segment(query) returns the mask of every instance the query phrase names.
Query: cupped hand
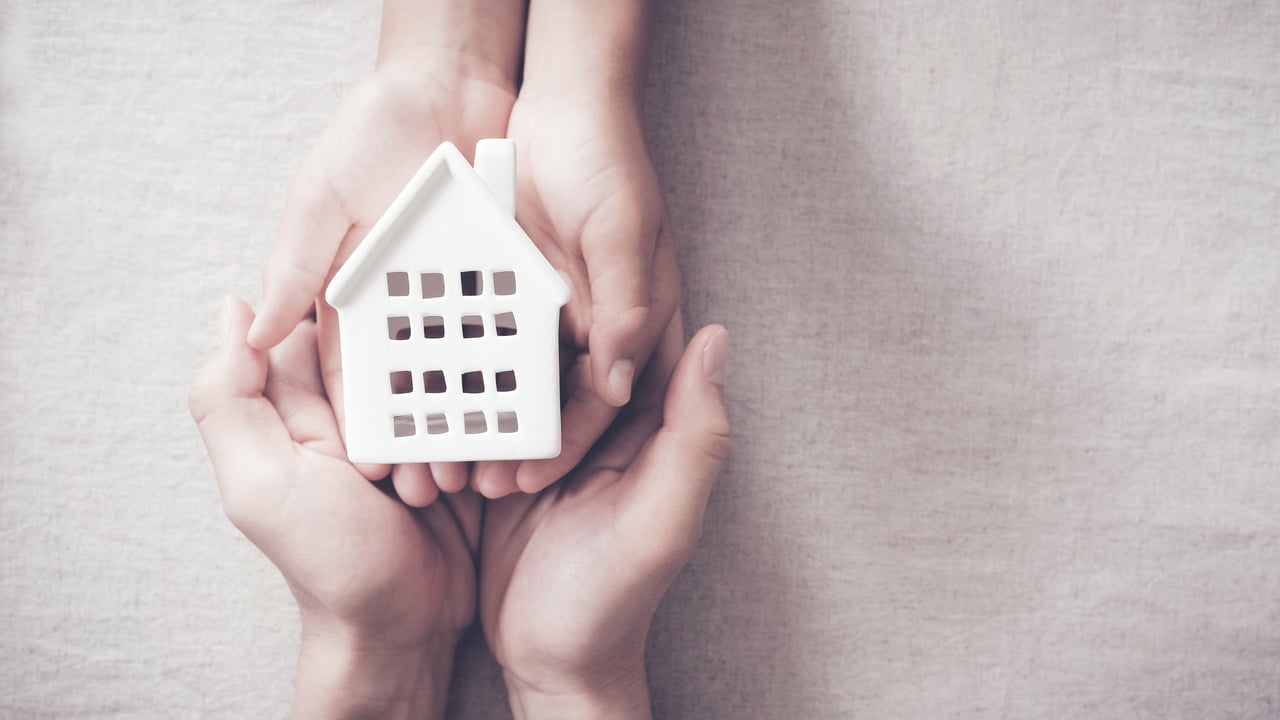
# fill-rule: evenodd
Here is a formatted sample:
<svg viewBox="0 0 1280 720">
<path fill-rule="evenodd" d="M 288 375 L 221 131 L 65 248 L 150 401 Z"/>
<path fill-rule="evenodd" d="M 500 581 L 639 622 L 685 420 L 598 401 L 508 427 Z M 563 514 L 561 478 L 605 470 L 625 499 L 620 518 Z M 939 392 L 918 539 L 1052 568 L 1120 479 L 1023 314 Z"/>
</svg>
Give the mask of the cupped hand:
<svg viewBox="0 0 1280 720">
<path fill-rule="evenodd" d="M 539 492 L 577 465 L 631 396 L 634 377 L 640 373 L 679 304 L 680 284 L 668 213 L 645 142 L 634 98 L 590 93 L 530 93 L 521 94 L 512 111 L 508 133 L 517 145 L 517 218 L 540 249 L 571 285 L 572 297 L 562 316 L 561 361 L 565 365 L 562 451 L 558 458 L 517 463 L 481 463 L 473 471 L 473 486 L 491 499 L 517 491 Z"/>
<path fill-rule="evenodd" d="M 636 397 L 583 464 L 559 484 L 537 495 L 516 494 L 487 502 L 480 563 L 480 614 L 487 640 L 504 673 L 517 717 L 539 715 L 538 707 L 553 708 L 552 715 L 573 718 L 572 705 L 588 716 L 608 708 L 642 718 L 648 713 L 643 667 L 644 644 L 651 618 L 665 590 L 688 559 L 699 536 L 707 499 L 728 449 L 730 431 L 721 396 L 728 333 L 715 325 L 701 330 L 682 353 L 678 316 L 671 324 L 636 390 Z M 676 366 L 663 400 L 668 371 Z"/>
<path fill-rule="evenodd" d="M 412 508 L 363 478 L 346 458 L 336 419 L 323 390 L 317 359 L 315 324 L 305 321 L 269 353 L 252 348 L 245 339 L 253 313 L 240 299 L 227 300 L 220 345 L 208 358 L 190 392 L 189 405 L 212 460 L 227 517 L 280 569 L 298 602 L 305 636 L 326 639 L 365 652 L 405 655 L 430 648 L 449 653 L 475 616 L 474 556 L 480 529 L 480 498 L 472 493 L 459 494 L 425 508 Z"/>
<path fill-rule="evenodd" d="M 487 76 L 461 76 L 455 73 L 437 72 L 419 62 L 386 61 L 347 97 L 323 134 L 303 160 L 289 188 L 279 234 L 263 273 L 264 295 L 261 309 L 248 334 L 249 345 L 262 350 L 278 344 L 318 304 L 320 363 L 326 389 L 341 425 L 343 418 L 340 358 L 336 312 L 319 297 L 326 282 L 357 246 L 423 162 L 442 141 L 451 141 L 469 155 L 479 139 L 504 136 L 514 97 L 514 84 Z M 437 485 L 454 492 L 467 482 L 465 465 L 398 465 L 393 472 L 394 487 L 406 502 L 420 507 L 436 498 Z M 389 473 L 386 465 L 363 465 L 357 467 L 368 479 L 380 479 Z"/>
</svg>

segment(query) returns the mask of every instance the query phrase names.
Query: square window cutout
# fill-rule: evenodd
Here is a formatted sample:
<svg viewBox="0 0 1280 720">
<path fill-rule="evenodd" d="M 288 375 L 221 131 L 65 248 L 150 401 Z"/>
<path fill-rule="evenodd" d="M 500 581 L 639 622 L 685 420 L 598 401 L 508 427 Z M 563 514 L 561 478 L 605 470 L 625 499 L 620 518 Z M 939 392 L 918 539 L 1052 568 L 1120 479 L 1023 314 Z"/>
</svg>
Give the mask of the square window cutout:
<svg viewBox="0 0 1280 720">
<path fill-rule="evenodd" d="M 423 299 L 430 299 L 443 297 L 445 293 L 444 276 L 442 273 L 422 273 L 420 277 L 421 281 L 422 295 Z"/>
<path fill-rule="evenodd" d="M 472 338 L 483 337 L 484 333 L 483 318 L 478 315 L 465 315 L 462 319 L 462 333 L 464 338 Z"/>
<path fill-rule="evenodd" d="M 495 375 L 495 384 L 497 392 L 507 392 L 514 391 L 517 387 L 515 374 L 513 370 L 498 371 Z"/>
<path fill-rule="evenodd" d="M 413 387 L 412 374 L 408 371 L 395 371 L 390 373 L 391 394 L 404 394 L 412 392 Z"/>
<path fill-rule="evenodd" d="M 423 324 L 424 338 L 429 339 L 439 339 L 445 337 L 445 325 L 443 316 L 429 316 L 423 317 Z"/>
<path fill-rule="evenodd" d="M 499 313 L 495 317 L 495 327 L 497 336 L 513 336 L 517 334 L 517 325 L 514 313 L 510 312 Z"/>
<path fill-rule="evenodd" d="M 477 270 L 470 270 L 461 273 L 461 282 L 462 294 L 465 296 L 478 296 L 483 294 L 483 279 L 482 272 Z"/>
<path fill-rule="evenodd" d="M 393 429 L 395 437 L 406 437 L 415 435 L 416 429 L 414 419 L 412 415 L 398 415 L 393 417 Z"/>
<path fill-rule="evenodd" d="M 426 414 L 426 424 L 427 434 L 432 435 L 444 434 L 448 432 L 449 428 L 446 415 L 438 413 Z"/>
<path fill-rule="evenodd" d="M 405 316 L 393 316 L 387 318 L 388 337 L 392 340 L 405 340 L 409 339 L 411 334 L 409 318 Z"/>
<path fill-rule="evenodd" d="M 447 388 L 446 380 L 443 371 L 437 370 L 432 370 L 423 372 L 423 385 L 425 393 L 434 394 L 442 393 L 446 392 Z"/>
<path fill-rule="evenodd" d="M 483 412 L 469 412 L 464 414 L 464 429 L 466 434 L 481 434 L 487 432 L 487 424 Z"/>
<path fill-rule="evenodd" d="M 505 434 L 514 433 L 518 431 L 518 422 L 516 413 L 509 411 L 501 411 L 497 413 L 497 422 L 498 432 Z"/>
<path fill-rule="evenodd" d="M 395 297 L 409 296 L 409 280 L 407 272 L 390 272 L 386 274 L 388 295 Z"/>
<path fill-rule="evenodd" d="M 493 273 L 493 287 L 495 295 L 504 296 L 514 295 L 516 291 L 516 279 L 514 271 L 497 271 Z"/>
<path fill-rule="evenodd" d="M 483 375 L 481 371 L 471 371 L 462 374 L 462 389 L 463 393 L 472 394 L 483 393 L 485 389 Z"/>
</svg>

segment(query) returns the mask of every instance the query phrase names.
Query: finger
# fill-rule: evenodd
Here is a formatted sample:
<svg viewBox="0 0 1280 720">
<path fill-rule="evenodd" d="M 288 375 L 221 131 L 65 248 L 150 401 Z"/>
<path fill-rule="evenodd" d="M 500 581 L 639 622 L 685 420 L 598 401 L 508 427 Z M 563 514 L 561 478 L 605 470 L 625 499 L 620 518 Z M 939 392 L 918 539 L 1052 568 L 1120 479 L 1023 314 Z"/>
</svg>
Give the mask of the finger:
<svg viewBox="0 0 1280 720">
<path fill-rule="evenodd" d="M 594 384 L 603 399 L 616 407 L 629 401 L 634 375 L 651 345 L 658 332 L 650 332 L 652 267 L 660 224 L 652 220 L 643 207 L 618 208 L 607 206 L 592 215 L 583 228 L 581 243 L 591 289 L 592 309 L 588 346 L 590 351 Z M 659 330 L 665 323 L 666 318 L 659 318 Z"/>
<path fill-rule="evenodd" d="M 467 486 L 468 478 L 468 465 L 464 463 L 448 463 L 438 462 L 429 464 L 431 471 L 440 490 L 447 493 L 455 493 L 461 491 Z"/>
<path fill-rule="evenodd" d="M 575 366 L 567 385 L 573 388 L 570 400 L 562 411 L 562 451 L 556 458 L 522 462 L 517 473 L 517 487 L 524 492 L 539 492 L 583 463 L 586 471 L 603 468 L 624 468 L 630 464 L 643 445 L 661 423 L 661 404 L 670 375 L 684 348 L 682 320 L 677 312 L 668 323 L 659 348 L 649 359 L 637 384 L 636 399 L 619 414 L 618 409 L 600 400 L 595 392 L 583 385 L 591 381 L 582 366 Z M 620 428 L 618 433 L 606 438 L 610 427 Z"/>
<path fill-rule="evenodd" d="M 561 412 L 562 427 L 561 452 L 556 458 L 522 461 L 515 475 L 518 489 L 526 493 L 540 492 L 573 469 L 587 454 L 595 442 L 608 427 L 618 412 L 617 408 L 604 401 L 594 390 L 586 363 L 579 363 L 572 368 L 566 384 L 573 388 L 569 400 Z"/>
<path fill-rule="evenodd" d="M 482 462 L 476 463 L 473 473 L 475 480 L 475 488 L 488 499 L 495 499 L 520 491 L 515 478 L 519 463 L 513 462 Z"/>
<path fill-rule="evenodd" d="M 345 437 L 346 433 L 339 328 L 337 312 L 321 298 L 316 302 L 317 316 L 317 337 L 320 371 L 326 394 L 332 408 L 343 442 L 345 456 Z M 375 480 L 385 478 L 391 469 L 389 464 L 356 463 L 355 467 L 366 479 Z"/>
<path fill-rule="evenodd" d="M 281 344 L 268 351 L 269 365 L 264 394 L 275 408 L 294 442 L 335 458 L 344 458 L 345 454 L 332 408 L 325 397 L 317 359 L 315 324 L 310 322 L 300 324 Z"/>
<path fill-rule="evenodd" d="M 248 334 L 249 345 L 260 349 L 273 346 L 283 340 L 306 314 L 323 286 L 340 244 L 353 221 L 319 161 L 313 155 L 305 160 L 290 186 L 277 239 L 263 272 L 263 300 L 261 309 Z"/>
<path fill-rule="evenodd" d="M 224 300 L 220 345 L 207 359 L 191 388 L 188 400 L 189 408 L 208 451 L 217 477 L 226 512 L 239 527 L 252 513 L 253 499 L 283 481 L 283 473 L 272 471 L 292 464 L 293 446 L 287 431 L 275 409 L 263 395 L 268 365 L 267 355 L 247 345 L 245 336 L 253 315 L 246 303 L 237 297 Z"/>
<path fill-rule="evenodd" d="M 434 502 L 439 495 L 439 491 L 427 465 L 420 463 L 394 465 L 391 470 L 392 482 L 397 494 L 404 503 L 413 507 L 424 507 Z"/>
<path fill-rule="evenodd" d="M 634 484 L 624 513 L 636 532 L 651 534 L 655 539 L 673 542 L 689 550 L 700 534 L 702 518 L 708 497 L 729 449 L 730 428 L 723 400 L 723 381 L 729 333 L 721 327 L 712 325 L 701 330 L 690 343 L 673 374 L 664 405 L 664 423 L 625 474 L 623 480 Z M 661 543 L 654 543 L 655 551 L 662 551 Z"/>
<path fill-rule="evenodd" d="M 636 385 L 634 398 L 620 413 L 609 429 L 578 467 L 576 471 L 589 474 L 601 469 L 613 469 L 620 473 L 632 464 L 640 451 L 662 424 L 663 403 L 672 373 L 684 351 L 682 317 L 676 312 Z"/>
</svg>

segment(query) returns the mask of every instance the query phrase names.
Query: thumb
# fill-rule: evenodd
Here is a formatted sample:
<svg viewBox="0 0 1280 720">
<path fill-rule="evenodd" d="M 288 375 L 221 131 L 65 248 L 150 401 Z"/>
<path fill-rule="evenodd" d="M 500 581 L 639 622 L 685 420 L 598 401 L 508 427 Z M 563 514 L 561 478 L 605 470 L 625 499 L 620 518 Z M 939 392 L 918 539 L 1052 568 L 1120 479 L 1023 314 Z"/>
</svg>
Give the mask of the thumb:
<svg viewBox="0 0 1280 720">
<path fill-rule="evenodd" d="M 257 349 L 273 347 L 287 337 L 312 307 L 322 288 L 351 222 L 341 198 L 321 170 L 314 169 L 315 161 L 306 162 L 290 185 L 278 238 L 263 272 L 263 297 L 261 310 L 254 319 L 248 333 L 248 344 Z"/>
<path fill-rule="evenodd" d="M 206 446 L 217 477 L 226 513 L 234 523 L 254 539 L 254 520 L 263 510 L 263 494 L 275 492 L 280 481 L 278 469 L 291 466 L 293 444 L 275 409 L 263 394 L 268 370 L 266 354 L 247 345 L 244 339 L 253 316 L 252 310 L 240 298 L 229 298 L 224 303 L 220 346 L 209 356 L 191 388 L 188 399 L 189 408 Z"/>
<path fill-rule="evenodd" d="M 724 371 L 727 358 L 728 332 L 721 326 L 713 325 L 701 329 L 689 344 L 672 375 L 664 406 L 664 424 L 625 473 L 634 484 L 629 509 L 636 526 L 657 539 L 654 549 L 665 548 L 666 560 L 684 561 L 700 535 L 706 503 L 730 447 L 730 426 L 723 400 Z"/>
<path fill-rule="evenodd" d="M 606 205 L 593 217 L 608 217 L 606 221 L 588 223 L 583 229 L 582 243 L 583 257 L 589 277 L 592 305 L 588 344 L 593 384 L 598 396 L 613 406 L 619 407 L 630 401 L 633 382 L 674 309 L 674 303 L 663 303 L 667 308 L 653 308 L 656 299 L 652 296 L 655 248 L 661 227 L 647 219 L 651 216 L 641 208 Z"/>
</svg>

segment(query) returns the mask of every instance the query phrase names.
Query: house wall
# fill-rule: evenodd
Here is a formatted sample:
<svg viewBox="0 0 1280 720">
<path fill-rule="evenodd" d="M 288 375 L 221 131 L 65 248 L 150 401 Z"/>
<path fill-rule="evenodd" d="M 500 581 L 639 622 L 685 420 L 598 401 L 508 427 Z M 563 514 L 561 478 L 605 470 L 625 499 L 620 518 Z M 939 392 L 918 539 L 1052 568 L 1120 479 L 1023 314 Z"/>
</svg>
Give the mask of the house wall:
<svg viewBox="0 0 1280 720">
<path fill-rule="evenodd" d="M 528 241 L 504 236 L 480 204 L 442 177 L 432 184 L 435 189 L 401 217 L 397 227 L 399 241 L 386 243 L 382 252 L 371 258 L 358 290 L 340 309 L 347 441 L 352 458 L 361 462 L 411 462 L 519 459 L 553 457 L 559 452 L 559 364 L 557 359 L 559 307 L 532 266 L 515 261 L 506 243 Z M 496 295 L 493 271 L 515 273 L 515 294 Z M 407 295 L 392 295 L 387 273 L 405 273 Z M 498 336 L 496 322 L 504 313 L 511 313 L 516 325 L 514 335 Z M 443 372 L 444 392 L 429 393 L 425 372 Z M 448 431 L 438 434 L 428 433 L 428 415 L 445 415 Z M 436 292 L 434 286 L 424 292 L 422 274 L 439 275 L 444 295 L 425 299 Z M 464 295 L 462 272 L 479 272 L 475 296 Z M 429 338 L 423 328 L 426 318 L 440 318 L 443 337 Z M 409 380 L 408 392 L 389 394 L 391 372 L 409 372 L 409 378 L 399 377 L 401 390 Z M 514 371 L 515 389 L 498 391 L 496 373 Z M 483 413 L 484 432 L 467 432 L 466 414 Z M 481 320 L 479 337 L 464 337 L 462 325 L 465 319 Z M 507 433 L 499 413 L 515 413 L 517 430 Z M 481 378 L 464 387 L 463 373 L 482 372 Z M 392 419 L 399 419 L 404 436 L 396 437 Z M 392 331 L 408 338 L 391 340 Z"/>
<path fill-rule="evenodd" d="M 707 0 L 659 3 L 646 127 L 679 237 L 687 328 L 722 321 L 733 334 L 727 392 L 736 438 L 695 554 L 657 611 L 648 653 L 659 717 L 748 720 L 1275 718 L 1280 702 L 1280 285 L 1280 205 L 1280 12 L 1275 2 L 980 0 L 976 2 Z M 0 8 L 0 460 L 0 716 L 8 718 L 285 718 L 299 631 L 293 601 L 276 571 L 223 517 L 213 476 L 183 403 L 187 384 L 214 339 L 219 298 L 231 291 L 253 298 L 291 174 L 345 91 L 373 67 L 379 4 L 240 0 L 165 2 L 40 0 Z M 449 716 L 466 720 L 506 717 L 499 673 L 474 634 L 461 652 Z"/>
</svg>

